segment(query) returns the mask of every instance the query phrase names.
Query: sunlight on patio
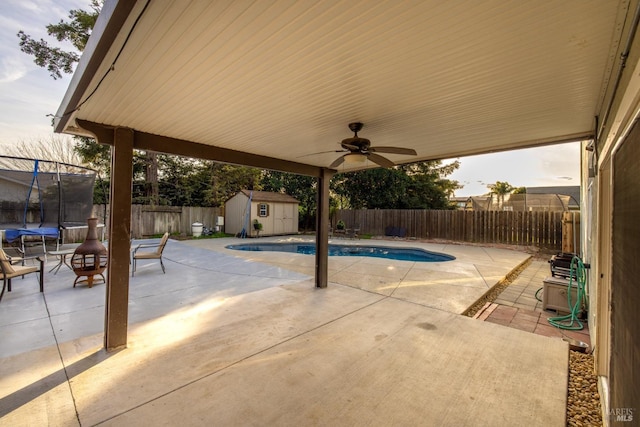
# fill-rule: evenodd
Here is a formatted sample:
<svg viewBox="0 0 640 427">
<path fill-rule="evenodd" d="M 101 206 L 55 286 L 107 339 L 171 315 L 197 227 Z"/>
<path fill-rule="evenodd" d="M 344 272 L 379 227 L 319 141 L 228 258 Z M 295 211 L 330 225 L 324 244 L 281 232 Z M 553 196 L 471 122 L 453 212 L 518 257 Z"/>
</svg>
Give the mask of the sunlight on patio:
<svg viewBox="0 0 640 427">
<path fill-rule="evenodd" d="M 131 363 L 135 360 L 143 360 L 155 364 L 154 359 L 160 359 L 168 353 L 177 351 L 175 349 L 199 334 L 218 318 L 222 314 L 221 308 L 229 298 L 210 298 L 192 306 L 179 309 L 155 319 L 136 325 L 131 326 L 127 348 L 110 354 L 107 360 L 103 361 L 102 364 L 110 365 L 109 375 L 102 378 L 100 383 L 92 382 L 91 387 L 86 387 L 84 391 L 86 401 L 90 402 L 95 399 L 99 399 L 103 393 L 115 390 L 119 382 L 128 377 L 135 378 L 134 372 L 142 369 L 139 363 Z M 94 347 L 88 351 L 95 351 Z M 91 369 L 87 369 L 88 374 Z"/>
<path fill-rule="evenodd" d="M 137 326 L 134 325 L 131 330 L 133 335 L 145 338 L 144 344 L 151 349 L 155 350 L 156 346 L 173 346 L 196 335 L 201 331 L 202 327 L 212 321 L 220 314 L 218 310 L 229 298 L 212 298 L 203 301 L 192 306 L 179 309 L 155 319 Z M 149 340 L 149 338 L 155 338 L 155 340 Z"/>
</svg>

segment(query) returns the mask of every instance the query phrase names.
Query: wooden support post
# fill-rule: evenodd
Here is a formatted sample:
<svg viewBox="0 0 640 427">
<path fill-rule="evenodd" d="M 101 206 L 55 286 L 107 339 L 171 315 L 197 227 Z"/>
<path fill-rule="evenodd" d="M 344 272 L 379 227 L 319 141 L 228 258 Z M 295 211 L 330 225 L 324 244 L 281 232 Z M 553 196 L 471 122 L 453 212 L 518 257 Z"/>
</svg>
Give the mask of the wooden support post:
<svg viewBox="0 0 640 427">
<path fill-rule="evenodd" d="M 109 232 L 107 278 L 105 312 L 105 327 L 104 346 L 109 351 L 124 347 L 127 343 L 129 280 L 130 235 L 131 223 L 132 173 L 133 149 L 135 135 L 133 130 L 124 128 L 115 128 L 114 137 L 112 151 Z"/>
<path fill-rule="evenodd" d="M 331 170 L 322 169 L 318 178 L 317 208 L 316 239 L 315 280 L 316 288 L 326 288 L 328 284 L 328 245 L 329 223 L 329 184 L 332 174 Z"/>
</svg>

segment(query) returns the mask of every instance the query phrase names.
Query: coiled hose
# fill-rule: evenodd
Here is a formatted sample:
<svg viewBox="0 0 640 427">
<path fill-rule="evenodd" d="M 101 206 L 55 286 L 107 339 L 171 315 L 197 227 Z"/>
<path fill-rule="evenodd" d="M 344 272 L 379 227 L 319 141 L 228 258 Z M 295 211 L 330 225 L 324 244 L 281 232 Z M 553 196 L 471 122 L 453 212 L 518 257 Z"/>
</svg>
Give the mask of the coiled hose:
<svg viewBox="0 0 640 427">
<path fill-rule="evenodd" d="M 585 327 L 579 319 L 579 315 L 581 311 L 582 305 L 587 306 L 587 302 L 585 297 L 586 279 L 586 268 L 582 261 L 579 257 L 575 256 L 571 259 L 570 267 L 569 282 L 567 291 L 568 305 L 571 312 L 567 315 L 547 318 L 549 324 L 560 329 L 571 330 L 581 330 Z M 577 291 L 576 296 L 576 301 L 572 305 L 572 294 L 571 290 L 574 283 L 574 276 L 575 278 Z M 536 298 L 539 291 L 540 289 L 536 293 Z"/>
</svg>

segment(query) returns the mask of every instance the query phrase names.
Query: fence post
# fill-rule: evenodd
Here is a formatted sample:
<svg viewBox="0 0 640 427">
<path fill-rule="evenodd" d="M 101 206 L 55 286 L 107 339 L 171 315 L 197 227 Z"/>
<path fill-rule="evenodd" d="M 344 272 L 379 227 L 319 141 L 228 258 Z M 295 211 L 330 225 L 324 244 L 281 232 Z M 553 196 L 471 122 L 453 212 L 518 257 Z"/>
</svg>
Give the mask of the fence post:
<svg viewBox="0 0 640 427">
<path fill-rule="evenodd" d="M 577 252 L 576 248 L 577 244 L 576 242 L 577 238 L 576 232 L 577 232 L 574 228 L 575 213 L 571 212 L 563 212 L 561 221 L 562 223 L 562 252 L 569 253 L 575 253 Z"/>
</svg>

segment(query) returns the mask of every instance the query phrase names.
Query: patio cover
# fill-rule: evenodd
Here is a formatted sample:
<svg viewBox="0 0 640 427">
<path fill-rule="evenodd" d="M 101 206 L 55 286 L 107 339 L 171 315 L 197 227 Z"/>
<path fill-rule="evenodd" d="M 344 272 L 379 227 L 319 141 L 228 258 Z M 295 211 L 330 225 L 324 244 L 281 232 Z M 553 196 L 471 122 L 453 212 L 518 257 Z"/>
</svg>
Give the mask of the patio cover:
<svg viewBox="0 0 640 427">
<path fill-rule="evenodd" d="M 597 114 L 603 120 L 614 85 L 625 34 L 634 11 L 628 1 L 577 0 L 536 2 L 435 0 L 415 2 L 341 1 L 310 2 L 296 1 L 255 2 L 251 1 L 181 2 L 166 0 L 107 1 L 67 93 L 57 113 L 56 132 L 91 135 L 78 120 L 116 127 L 128 127 L 141 133 L 177 139 L 175 145 L 154 147 L 177 153 L 191 142 L 265 157 L 245 162 L 253 165 L 316 175 L 314 168 L 326 168 L 337 156 L 338 142 L 353 135 L 346 124 L 358 120 L 366 125 L 359 135 L 371 139 L 372 145 L 399 146 L 416 149 L 418 156 L 388 155 L 395 162 L 446 158 L 592 138 Z M 377 166 L 369 162 L 364 165 L 341 164 L 340 171 Z M 222 161 L 240 162 L 243 158 L 219 156 Z M 135 145 L 152 147 L 140 137 Z M 284 160 L 286 164 L 270 162 L 270 158 Z"/>
<path fill-rule="evenodd" d="M 397 163 L 437 159 L 588 139 L 596 134 L 613 135 L 615 99 L 637 24 L 637 1 L 549 0 L 536 2 L 437 0 L 402 2 L 336 0 L 321 2 L 290 1 L 258 2 L 251 1 L 179 2 L 166 0 L 106 1 L 55 120 L 55 131 L 97 137 L 99 142 L 113 145 L 109 276 L 105 342 L 108 349 L 126 344 L 128 273 L 127 253 L 129 242 L 131 151 L 135 148 L 314 176 L 318 178 L 318 205 L 316 287 L 327 286 L 328 181 L 336 171 L 328 168 L 338 155 L 339 141 L 352 136 L 346 124 L 356 121 L 365 123 L 360 136 L 371 140 L 373 146 L 398 146 L 416 150 L 417 156 L 391 154 L 386 157 Z M 377 166 L 371 162 L 354 165 L 344 162 L 339 172 Z M 109 325 L 117 325 L 118 337 L 109 339 Z"/>
</svg>

